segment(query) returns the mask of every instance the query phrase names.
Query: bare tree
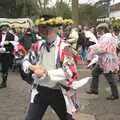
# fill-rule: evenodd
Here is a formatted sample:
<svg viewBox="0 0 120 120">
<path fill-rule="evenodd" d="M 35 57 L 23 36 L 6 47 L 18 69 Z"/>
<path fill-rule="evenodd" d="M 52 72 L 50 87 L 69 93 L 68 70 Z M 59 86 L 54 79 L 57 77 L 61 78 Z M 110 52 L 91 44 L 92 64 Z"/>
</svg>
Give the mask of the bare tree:
<svg viewBox="0 0 120 120">
<path fill-rule="evenodd" d="M 78 8 L 78 4 L 79 6 L 78 0 L 72 0 L 72 18 L 75 23 L 75 24 L 79 24 L 79 19 Z"/>
</svg>

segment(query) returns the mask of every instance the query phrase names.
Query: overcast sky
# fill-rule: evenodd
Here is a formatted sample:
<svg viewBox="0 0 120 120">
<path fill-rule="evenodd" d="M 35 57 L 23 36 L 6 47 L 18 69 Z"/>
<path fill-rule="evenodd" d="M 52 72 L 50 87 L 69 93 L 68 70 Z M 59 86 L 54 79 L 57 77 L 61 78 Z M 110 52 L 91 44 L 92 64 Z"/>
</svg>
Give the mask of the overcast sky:
<svg viewBox="0 0 120 120">
<path fill-rule="evenodd" d="M 80 5 L 81 4 L 88 3 L 94 3 L 100 0 L 79 0 Z M 50 5 L 48 6 L 54 6 L 57 0 L 50 0 Z M 112 4 L 115 3 L 113 4 L 120 2 L 120 0 L 113 0 L 111 4 Z M 68 2 L 70 0 L 65 0 L 63 1 Z"/>
<path fill-rule="evenodd" d="M 80 3 L 86 3 L 90 2 L 90 1 L 94 3 L 100 0 L 79 0 Z M 112 3 L 112 4 L 115 3 L 113 4 L 120 2 L 120 0 L 113 0 Z"/>
</svg>

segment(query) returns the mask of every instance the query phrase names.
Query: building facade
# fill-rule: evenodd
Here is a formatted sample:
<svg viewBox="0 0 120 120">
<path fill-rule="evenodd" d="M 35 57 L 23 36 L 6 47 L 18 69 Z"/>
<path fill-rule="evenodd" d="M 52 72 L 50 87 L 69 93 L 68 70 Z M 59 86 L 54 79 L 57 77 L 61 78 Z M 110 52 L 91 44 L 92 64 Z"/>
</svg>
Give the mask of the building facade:
<svg viewBox="0 0 120 120">
<path fill-rule="evenodd" d="M 118 3 L 113 5 L 112 4 L 109 17 L 111 18 L 120 19 L 120 3 Z"/>
</svg>

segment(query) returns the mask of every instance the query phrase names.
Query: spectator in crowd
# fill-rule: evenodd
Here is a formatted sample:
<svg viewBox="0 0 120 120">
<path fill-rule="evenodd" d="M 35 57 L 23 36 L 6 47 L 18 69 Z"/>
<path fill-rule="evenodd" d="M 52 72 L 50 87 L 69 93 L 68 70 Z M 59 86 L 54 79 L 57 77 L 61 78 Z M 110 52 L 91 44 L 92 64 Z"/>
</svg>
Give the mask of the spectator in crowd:
<svg viewBox="0 0 120 120">
<path fill-rule="evenodd" d="M 35 43 L 36 39 L 35 33 L 34 35 L 31 29 L 32 28 L 27 28 L 24 34 L 19 40 L 19 41 L 24 47 L 27 51 L 31 48 L 32 44 Z"/>
<path fill-rule="evenodd" d="M 73 27 L 71 30 L 69 35 L 67 41 L 72 47 L 72 48 L 76 49 L 77 43 L 79 36 L 79 31 L 78 27 Z"/>
</svg>

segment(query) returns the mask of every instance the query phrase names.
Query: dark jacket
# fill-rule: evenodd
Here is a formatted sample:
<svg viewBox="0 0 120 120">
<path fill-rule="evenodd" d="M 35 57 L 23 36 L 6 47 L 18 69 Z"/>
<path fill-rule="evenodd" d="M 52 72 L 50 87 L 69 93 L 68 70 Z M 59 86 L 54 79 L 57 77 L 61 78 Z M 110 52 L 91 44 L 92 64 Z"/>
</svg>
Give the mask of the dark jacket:
<svg viewBox="0 0 120 120">
<path fill-rule="evenodd" d="M 11 54 L 13 52 L 14 48 L 13 44 L 11 43 L 4 45 L 5 48 L 8 53 L 8 50 Z M 7 32 L 6 36 L 5 41 L 14 41 L 14 35 L 9 32 Z M 2 34 L 0 34 L 0 43 L 2 40 Z"/>
<path fill-rule="evenodd" d="M 3 61 L 7 61 L 5 62 L 4 63 L 4 64 L 8 64 L 6 65 L 12 66 L 13 60 L 13 54 L 14 48 L 13 44 L 9 42 L 10 43 L 6 44 L 3 46 L 6 50 L 6 52 L 4 53 L 0 53 L 0 62 L 2 62 L 3 63 Z M 5 41 L 14 41 L 14 35 L 8 32 L 7 32 L 6 36 Z M 2 42 L 2 34 L 0 34 L 0 42 Z M 2 47 L 2 46 L 1 45 L 1 47 Z M 7 62 L 8 63 L 6 63 L 6 62 Z"/>
<path fill-rule="evenodd" d="M 20 41 L 20 42 L 24 47 L 27 51 L 28 50 L 30 49 L 32 44 L 36 41 L 36 37 L 35 34 L 31 33 L 32 34 L 25 34 L 21 37 L 19 41 Z"/>
</svg>

